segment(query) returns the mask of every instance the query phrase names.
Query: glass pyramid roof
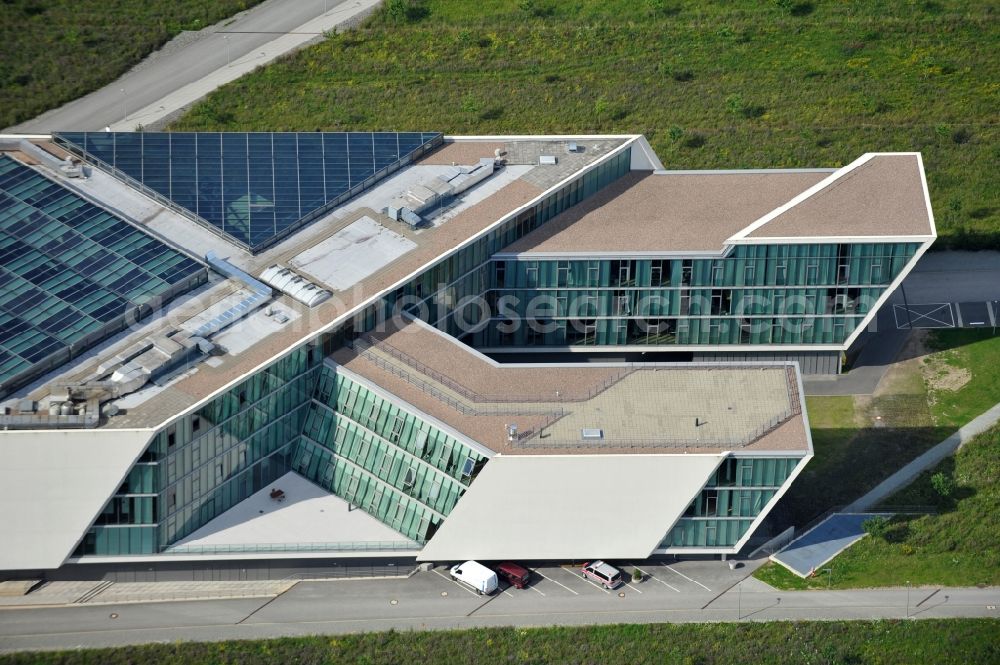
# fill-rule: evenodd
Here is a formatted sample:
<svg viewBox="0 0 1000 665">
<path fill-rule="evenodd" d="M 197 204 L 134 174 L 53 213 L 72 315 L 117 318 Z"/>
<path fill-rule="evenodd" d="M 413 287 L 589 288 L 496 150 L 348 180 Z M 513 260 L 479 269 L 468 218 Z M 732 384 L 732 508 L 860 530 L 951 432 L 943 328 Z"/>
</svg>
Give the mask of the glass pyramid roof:
<svg viewBox="0 0 1000 665">
<path fill-rule="evenodd" d="M 52 136 L 57 144 L 172 208 L 201 223 L 254 253 L 267 248 L 441 143 L 441 133 L 320 133 L 182 133 L 150 132 L 57 132 Z"/>
</svg>

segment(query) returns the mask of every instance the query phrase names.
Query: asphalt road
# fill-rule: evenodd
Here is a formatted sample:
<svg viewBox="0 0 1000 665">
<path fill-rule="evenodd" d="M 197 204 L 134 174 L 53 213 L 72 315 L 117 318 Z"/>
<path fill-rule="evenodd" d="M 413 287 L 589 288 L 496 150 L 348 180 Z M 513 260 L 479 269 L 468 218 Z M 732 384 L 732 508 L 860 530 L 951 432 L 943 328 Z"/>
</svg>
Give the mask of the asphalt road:
<svg viewBox="0 0 1000 665">
<path fill-rule="evenodd" d="M 872 394 L 888 367 L 897 359 L 909 334 L 908 330 L 898 330 L 894 305 L 903 305 L 904 301 L 910 305 L 951 302 L 980 301 L 1000 299 L 1000 252 L 990 251 L 975 252 L 957 251 L 925 253 L 900 288 L 896 290 L 878 312 L 874 325 L 868 328 L 876 333 L 870 336 L 850 372 L 837 376 L 803 376 L 803 385 L 807 395 L 839 395 Z"/>
<path fill-rule="evenodd" d="M 418 573 L 409 579 L 386 579 L 302 582 L 278 598 L 81 606 L 0 611 L 0 651 L 110 646 L 160 641 L 241 639 L 383 630 L 472 628 L 486 626 L 532 626 L 662 622 L 768 621 L 774 620 L 973 617 L 998 617 L 1000 589 L 949 589 L 927 588 L 841 591 L 777 592 L 752 579 L 744 583 L 742 591 L 732 582 L 748 572 L 746 568 L 730 574 L 724 562 L 709 561 L 665 565 L 647 562 L 643 566 L 652 578 L 609 592 L 580 578 L 574 569 L 553 567 L 538 569 L 528 590 L 507 589 L 485 598 L 452 581 L 440 570 Z"/>
<path fill-rule="evenodd" d="M 7 133 L 46 133 L 56 130 L 98 130 L 123 120 L 124 116 L 162 99 L 175 90 L 203 78 L 237 60 L 252 58 L 259 47 L 325 13 L 333 13 L 348 0 L 269 0 L 248 11 L 231 23 L 227 19 L 207 30 L 196 40 L 181 48 L 168 48 L 167 53 L 156 54 L 136 70 L 128 73 L 108 86 L 26 122 L 8 129 Z"/>
</svg>

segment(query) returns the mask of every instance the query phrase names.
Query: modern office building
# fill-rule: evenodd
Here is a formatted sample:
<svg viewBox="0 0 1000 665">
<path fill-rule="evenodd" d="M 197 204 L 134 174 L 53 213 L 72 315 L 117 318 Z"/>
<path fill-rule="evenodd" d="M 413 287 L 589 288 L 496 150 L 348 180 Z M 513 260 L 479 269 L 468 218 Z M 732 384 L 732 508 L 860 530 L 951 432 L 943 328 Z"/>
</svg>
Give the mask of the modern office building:
<svg viewBox="0 0 1000 665">
<path fill-rule="evenodd" d="M 868 154 L 840 169 L 687 172 L 665 170 L 642 136 L 480 137 L 377 133 L 122 134 L 101 132 L 0 138 L 0 204 L 2 303 L 3 428 L 0 438 L 0 522 L 12 545 L 0 557 L 0 570 L 47 570 L 103 564 L 218 562 L 397 555 L 412 560 L 642 558 L 654 553 L 731 554 L 743 547 L 813 454 L 799 372 L 838 372 L 842 355 L 936 236 L 919 154 Z M 622 353 L 647 352 L 652 362 L 622 362 Z M 515 352 L 518 363 L 497 362 Z"/>
</svg>

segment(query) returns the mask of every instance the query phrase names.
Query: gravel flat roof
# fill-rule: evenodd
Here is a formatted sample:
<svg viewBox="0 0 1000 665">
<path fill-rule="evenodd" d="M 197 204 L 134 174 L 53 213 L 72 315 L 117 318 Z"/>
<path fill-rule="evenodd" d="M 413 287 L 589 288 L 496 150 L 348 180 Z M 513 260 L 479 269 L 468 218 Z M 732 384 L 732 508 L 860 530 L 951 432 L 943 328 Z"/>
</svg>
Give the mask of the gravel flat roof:
<svg viewBox="0 0 1000 665">
<path fill-rule="evenodd" d="M 923 181 L 919 158 L 916 154 L 876 155 L 852 168 L 846 168 L 835 180 L 750 233 L 749 238 L 829 236 L 861 237 L 868 236 L 928 236 L 934 234 L 923 188 Z"/>
<path fill-rule="evenodd" d="M 583 202 L 569 209 L 503 250 L 504 253 L 582 252 L 596 254 L 613 252 L 692 251 L 718 252 L 722 250 L 726 240 L 764 215 L 827 177 L 829 172 L 793 172 L 661 173 L 635 170 Z"/>
<path fill-rule="evenodd" d="M 381 332 L 363 337 L 353 348 L 340 348 L 330 356 L 334 363 L 492 450 L 506 454 L 572 454 L 721 452 L 744 450 L 807 451 L 808 446 L 795 367 L 791 364 L 592 363 L 570 364 L 499 364 L 421 322 L 396 322 Z M 507 427 L 517 425 L 518 439 L 509 441 Z M 584 430 L 600 430 L 599 439 L 584 438 Z"/>
</svg>

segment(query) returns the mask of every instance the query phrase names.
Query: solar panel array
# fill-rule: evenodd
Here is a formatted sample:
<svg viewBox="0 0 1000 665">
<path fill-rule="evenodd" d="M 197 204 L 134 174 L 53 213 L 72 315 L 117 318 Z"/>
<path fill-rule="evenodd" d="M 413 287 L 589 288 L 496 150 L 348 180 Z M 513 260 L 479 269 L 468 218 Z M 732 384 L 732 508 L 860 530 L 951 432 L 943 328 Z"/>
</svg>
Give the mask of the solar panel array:
<svg viewBox="0 0 1000 665">
<path fill-rule="evenodd" d="M 0 395 L 14 386 L 7 383 L 62 351 L 76 350 L 100 338 L 102 331 L 120 326 L 123 317 L 151 299 L 176 290 L 174 286 L 204 271 L 201 265 L 126 222 L 4 154 L 0 158 Z"/>
<path fill-rule="evenodd" d="M 57 143 L 162 200 L 179 208 L 189 216 L 228 236 L 242 247 L 255 251 L 261 250 L 359 192 L 442 141 L 440 133 L 163 133 L 61 132 L 54 135 Z"/>
</svg>

